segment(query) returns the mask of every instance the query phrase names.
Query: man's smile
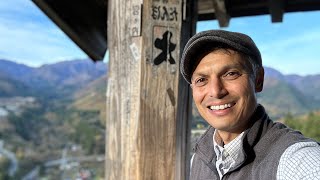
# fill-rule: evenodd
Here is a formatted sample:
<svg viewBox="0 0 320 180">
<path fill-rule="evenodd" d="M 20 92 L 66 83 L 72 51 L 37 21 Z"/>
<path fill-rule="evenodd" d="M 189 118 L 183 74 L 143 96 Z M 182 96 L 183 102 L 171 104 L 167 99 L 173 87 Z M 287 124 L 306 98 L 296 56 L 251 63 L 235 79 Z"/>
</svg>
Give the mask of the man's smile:
<svg viewBox="0 0 320 180">
<path fill-rule="evenodd" d="M 213 105 L 206 107 L 209 108 L 211 110 L 223 110 L 231 107 L 235 105 L 235 103 L 228 103 L 224 104 L 218 105 Z"/>
</svg>

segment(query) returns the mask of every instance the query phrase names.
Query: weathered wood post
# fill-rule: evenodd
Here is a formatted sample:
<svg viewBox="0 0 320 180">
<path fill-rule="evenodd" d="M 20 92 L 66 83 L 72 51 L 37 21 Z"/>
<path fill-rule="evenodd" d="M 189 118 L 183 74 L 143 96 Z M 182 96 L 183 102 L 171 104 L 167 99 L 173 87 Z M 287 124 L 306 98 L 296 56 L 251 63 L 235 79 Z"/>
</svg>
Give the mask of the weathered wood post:
<svg viewBox="0 0 320 180">
<path fill-rule="evenodd" d="M 139 180 L 162 179 L 160 180 L 185 179 L 187 154 L 188 120 L 191 112 L 186 110 L 190 107 L 189 89 L 186 83 L 182 81 L 179 72 L 179 60 L 182 46 L 188 38 L 192 32 L 190 22 L 185 14 L 187 10 L 192 9 L 189 2 L 185 0 L 110 0 L 108 7 L 108 36 L 109 60 L 109 74 L 107 92 L 106 148 L 106 168 L 105 175 L 108 180 L 125 180 L 130 179 Z"/>
</svg>

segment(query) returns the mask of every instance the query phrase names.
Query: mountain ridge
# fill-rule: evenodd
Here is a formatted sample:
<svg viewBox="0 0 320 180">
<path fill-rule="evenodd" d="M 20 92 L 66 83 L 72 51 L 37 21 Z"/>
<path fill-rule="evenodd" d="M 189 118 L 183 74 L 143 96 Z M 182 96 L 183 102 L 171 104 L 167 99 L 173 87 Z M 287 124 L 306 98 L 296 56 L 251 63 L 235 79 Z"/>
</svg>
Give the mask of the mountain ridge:
<svg viewBox="0 0 320 180">
<path fill-rule="evenodd" d="M 61 96 L 68 96 L 72 92 L 80 89 L 90 82 L 98 78 L 107 72 L 107 65 L 102 62 L 94 63 L 89 60 L 77 60 L 65 61 L 52 64 L 43 65 L 39 67 L 31 67 L 21 64 L 16 63 L 6 60 L 0 60 L 0 71 L 3 77 L 9 77 L 6 79 L 12 79 L 26 87 L 28 89 L 32 89 L 38 95 L 58 97 Z M 10 81 L 8 80 L 8 81 L 10 85 Z M 21 88 L 21 93 L 23 90 Z"/>
<path fill-rule="evenodd" d="M 91 83 L 104 76 L 104 81 L 108 81 L 105 75 L 108 70 L 107 64 L 102 62 L 98 63 L 94 63 L 89 60 L 79 60 L 63 61 L 58 63 L 42 65 L 42 66 L 35 68 L 5 60 L 0 60 L 0 72 L 10 78 L 22 83 L 20 86 L 26 89 L 30 88 L 30 91 L 41 95 L 47 93 L 47 96 L 74 99 L 74 106 L 90 107 L 82 104 L 79 102 L 84 102 L 87 104 L 94 104 L 94 102 L 90 102 L 90 98 L 82 92 L 89 94 L 91 90 L 101 98 L 101 93 L 105 94 L 105 92 L 101 92 L 101 87 L 99 87 L 100 91 L 98 92 L 94 87 L 101 85 L 101 83 Z M 260 93 L 258 93 L 258 102 L 265 106 L 271 115 L 272 117 L 279 118 L 287 113 L 300 114 L 320 108 L 320 94 L 316 93 L 320 90 L 320 75 L 313 75 L 303 76 L 291 74 L 292 75 L 285 75 L 273 68 L 265 67 L 265 77 L 264 90 Z M 3 81 L 3 77 L 0 83 L 0 88 Z M 86 98 L 86 100 L 81 100 L 81 98 Z M 105 113 L 105 108 L 101 110 Z M 23 73 L 29 73 L 22 76 Z M 33 93 L 27 93 L 28 96 Z M 102 86 L 106 86 L 105 82 Z M 100 110 L 102 105 L 100 104 Z"/>
</svg>

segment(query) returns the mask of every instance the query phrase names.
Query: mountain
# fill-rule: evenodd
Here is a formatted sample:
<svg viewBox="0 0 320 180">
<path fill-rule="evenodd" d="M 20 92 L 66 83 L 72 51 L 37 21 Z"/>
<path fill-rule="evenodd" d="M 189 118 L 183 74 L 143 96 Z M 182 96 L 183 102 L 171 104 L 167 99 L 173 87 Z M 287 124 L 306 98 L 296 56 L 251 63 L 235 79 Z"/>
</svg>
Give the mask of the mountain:
<svg viewBox="0 0 320 180">
<path fill-rule="evenodd" d="M 94 63 L 90 60 L 74 60 L 72 61 L 67 61 L 61 62 L 54 64 L 48 65 L 44 65 L 36 69 L 32 76 L 37 77 L 41 77 L 42 80 L 48 81 L 52 84 L 60 88 L 70 87 L 75 86 L 81 87 L 86 84 L 98 78 L 106 73 L 107 67 L 105 63 L 100 62 Z"/>
<path fill-rule="evenodd" d="M 80 89 L 90 82 L 98 78 L 107 72 L 107 68 L 106 64 L 102 62 L 94 63 L 90 60 L 86 59 L 87 60 L 78 60 L 66 61 L 48 65 L 44 65 L 40 67 L 35 68 L 5 60 L 0 60 L 0 73 L 1 71 L 3 81 L 11 82 L 15 81 L 14 85 L 15 84 L 22 84 L 15 88 L 13 92 L 19 91 L 23 96 L 25 89 L 32 89 L 36 95 L 37 94 L 41 96 L 52 97 L 64 97 L 73 92 Z M 9 96 L 11 94 L 6 94 Z"/>
<path fill-rule="evenodd" d="M 275 69 L 267 67 L 264 67 L 265 78 L 270 79 L 274 79 L 283 80 L 281 81 L 285 80 L 285 75 L 282 74 L 282 73 Z"/>
<path fill-rule="evenodd" d="M 0 60 L 0 96 L 14 96 L 18 95 L 23 96 L 32 95 L 36 94 L 51 99 L 67 99 L 72 100 L 70 107 L 82 109 L 99 109 L 103 117 L 105 112 L 104 106 L 105 100 L 105 92 L 107 80 L 106 74 L 107 70 L 107 65 L 101 62 L 95 63 L 89 60 L 79 60 L 67 61 L 46 65 L 36 68 L 31 67 L 4 60 Z M 285 75 L 278 71 L 272 68 L 265 67 L 265 75 L 264 90 L 258 94 L 258 101 L 265 106 L 271 117 L 278 118 L 290 113 L 295 114 L 302 114 L 320 108 L 320 94 L 316 93 L 320 91 L 320 75 L 305 76 L 293 75 Z"/>
<path fill-rule="evenodd" d="M 264 88 L 262 92 L 258 94 L 258 102 L 264 105 L 270 116 L 276 119 L 280 118 L 289 113 L 294 114 L 303 114 L 320 108 L 320 103 L 319 99 L 315 98 L 314 92 L 320 91 L 320 76 L 309 76 L 287 75 L 283 75 L 278 71 L 271 68 L 265 67 L 265 73 Z M 309 87 L 310 89 L 306 91 L 306 87 Z M 311 78 L 314 78 L 314 80 L 310 81 Z"/>
<path fill-rule="evenodd" d="M 105 75 L 101 77 L 88 84 L 87 86 L 76 92 L 73 96 L 74 101 L 73 102 L 70 106 L 77 109 L 86 110 L 94 110 L 99 111 L 100 115 L 101 123 L 105 125 L 106 109 L 106 95 L 107 79 L 107 75 Z"/>
<path fill-rule="evenodd" d="M 312 110 L 316 107 L 312 105 L 317 103 L 310 98 L 301 93 L 298 89 L 284 81 L 278 79 L 272 78 L 265 78 L 264 90 L 260 93 L 258 93 L 258 102 L 264 106 L 271 117 L 277 119 L 289 113 L 296 114 L 302 114 Z"/>
<path fill-rule="evenodd" d="M 0 59 L 0 113 L 0 140 L 4 145 L 3 147 L 18 157 L 19 168 L 12 179 L 23 179 L 24 175 L 31 171 L 36 167 L 44 168 L 45 163 L 51 160 L 56 160 L 61 158 L 61 152 L 68 152 L 67 157 L 79 157 L 86 158 L 95 155 L 103 155 L 105 146 L 104 144 L 105 132 L 104 120 L 101 116 L 105 116 L 105 99 L 106 77 L 107 67 L 104 62 L 94 63 L 89 60 L 79 60 L 67 61 L 43 66 L 35 68 Z M 95 163 L 89 162 L 81 162 L 80 168 L 89 168 L 98 173 L 103 174 L 103 166 L 100 161 Z M 58 172 L 60 168 L 47 168 L 48 172 L 45 173 L 52 175 L 51 179 L 61 179 Z M 0 161 L 0 169 L 7 168 L 7 162 Z M 89 98 L 92 103 L 87 103 Z M 42 175 L 44 171 L 40 170 Z M 94 98 L 96 94 L 98 98 Z"/>
<path fill-rule="evenodd" d="M 305 76 L 293 75 L 289 75 L 285 77 L 286 81 L 293 85 L 294 86 L 300 91 L 305 94 L 310 96 L 314 99 L 316 100 L 320 100 L 320 94 L 318 93 L 320 89 L 320 75 L 311 75 Z"/>
<path fill-rule="evenodd" d="M 34 93 L 34 91 L 22 82 L 15 79 L 14 79 L 6 74 L 5 74 L 2 72 L 0 72 L 0 97 L 5 97 L 24 96 L 32 96 Z"/>
<path fill-rule="evenodd" d="M 13 62 L 8 60 L 4 60 L 0 59 L 0 72 L 9 76 L 14 79 L 23 79 L 27 76 L 32 73 L 33 69 L 33 68 L 30 67 L 25 65 Z M 24 80 L 23 80 L 21 81 L 26 81 Z"/>
<path fill-rule="evenodd" d="M 297 89 L 304 95 L 310 97 L 314 100 L 320 100 L 320 94 L 318 93 L 320 89 L 320 74 L 316 75 L 312 75 L 302 76 L 294 74 L 284 75 L 280 72 L 272 68 L 265 67 L 265 76 L 267 80 L 272 79 L 270 80 L 275 79 L 280 80 L 283 82 L 285 82 L 290 85 Z"/>
</svg>

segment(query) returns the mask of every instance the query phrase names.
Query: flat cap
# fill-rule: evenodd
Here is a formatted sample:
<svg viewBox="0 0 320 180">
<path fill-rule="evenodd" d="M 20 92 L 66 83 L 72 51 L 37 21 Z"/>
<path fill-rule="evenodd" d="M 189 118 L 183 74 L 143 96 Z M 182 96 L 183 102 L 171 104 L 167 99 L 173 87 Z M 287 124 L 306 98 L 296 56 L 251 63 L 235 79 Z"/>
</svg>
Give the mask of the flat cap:
<svg viewBox="0 0 320 180">
<path fill-rule="evenodd" d="M 229 48 L 242 53 L 248 55 L 260 65 L 262 66 L 262 60 L 260 52 L 253 40 L 247 35 L 238 32 L 234 32 L 222 30 L 208 30 L 210 31 L 205 31 L 198 33 L 191 37 L 184 48 L 180 64 L 180 70 L 182 75 L 187 82 L 191 85 L 191 79 L 193 72 L 195 68 L 198 64 L 201 57 L 204 53 L 209 53 L 213 48 L 218 47 L 222 47 Z"/>
</svg>

